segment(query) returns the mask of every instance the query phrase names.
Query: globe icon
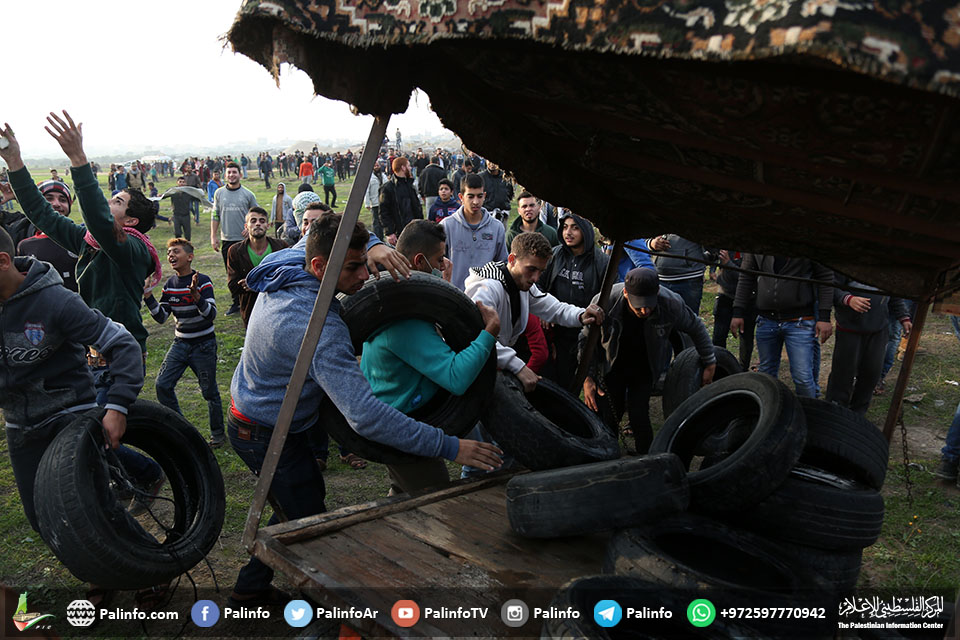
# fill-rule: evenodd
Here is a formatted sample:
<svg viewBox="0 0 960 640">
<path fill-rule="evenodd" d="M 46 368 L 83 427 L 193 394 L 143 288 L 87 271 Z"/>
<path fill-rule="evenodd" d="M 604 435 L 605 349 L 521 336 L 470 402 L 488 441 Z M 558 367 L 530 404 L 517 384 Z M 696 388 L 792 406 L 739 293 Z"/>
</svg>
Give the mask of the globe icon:
<svg viewBox="0 0 960 640">
<path fill-rule="evenodd" d="M 79 627 L 86 627 L 93 624 L 97 616 L 95 607 L 89 600 L 74 600 L 68 606 L 66 612 L 66 618 L 69 624 Z"/>
</svg>

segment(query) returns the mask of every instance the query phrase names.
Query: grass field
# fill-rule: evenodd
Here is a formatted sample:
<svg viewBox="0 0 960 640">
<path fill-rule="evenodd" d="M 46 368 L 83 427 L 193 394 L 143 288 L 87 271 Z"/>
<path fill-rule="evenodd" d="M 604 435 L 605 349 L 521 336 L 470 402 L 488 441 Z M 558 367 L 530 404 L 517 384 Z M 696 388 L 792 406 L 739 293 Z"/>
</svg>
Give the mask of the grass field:
<svg viewBox="0 0 960 640">
<path fill-rule="evenodd" d="M 896 434 L 891 452 L 890 469 L 884 489 L 887 513 L 881 540 L 865 552 L 861 586 L 956 588 L 960 574 L 960 555 L 956 551 L 960 542 L 960 491 L 935 482 L 930 472 L 937 459 L 954 410 L 960 398 L 960 388 L 947 381 L 960 379 L 960 342 L 952 335 L 946 316 L 929 316 L 908 393 L 923 398 L 905 406 L 905 416 L 912 467 L 904 469 L 900 433 Z M 31 609 L 63 605 L 83 593 L 84 587 L 64 569 L 28 524 L 23 514 L 7 456 L 0 463 L 0 582 L 31 591 Z M 227 489 L 226 519 L 221 539 L 209 557 L 222 590 L 228 591 L 247 555 L 240 545 L 240 535 L 254 487 L 254 477 L 228 446 L 216 451 Z M 225 407 L 229 402 L 229 384 L 243 345 L 244 331 L 239 315 L 223 316 L 230 299 L 221 257 L 209 244 L 210 210 L 202 211 L 200 226 L 192 231 L 196 253 L 194 267 L 212 277 L 221 314 L 216 319 L 219 347 L 218 382 Z M 339 461 L 335 444 L 331 449 L 326 477 L 328 510 L 384 496 L 388 490 L 384 467 L 372 463 L 364 470 L 353 470 Z M 155 400 L 154 378 L 173 335 L 173 320 L 158 326 L 144 309 L 144 322 L 150 332 L 146 381 L 141 396 Z M 177 388 L 184 415 L 207 437 L 207 410 L 193 374 L 188 371 Z M 876 398 L 868 417 L 882 425 L 899 367 L 898 363 L 888 377 L 888 394 Z M 711 281 L 705 285 L 701 316 L 710 329 L 716 287 Z M 277 182 L 268 190 L 252 177 L 243 184 L 254 191 L 261 206 L 268 209 Z M 150 236 L 159 249 L 172 234 L 172 227 L 161 221 Z M 824 348 L 820 385 L 825 388 L 832 354 L 832 340 Z M 342 211 L 352 179 L 338 185 L 337 211 Z M 210 573 L 203 565 L 193 572 L 198 583 L 212 585 Z M 652 417 L 656 429 L 662 422 L 658 401 L 653 403 Z M 176 183 L 168 177 L 157 184 L 161 192 Z M 296 193 L 297 180 L 292 177 L 287 183 L 290 194 Z M 785 358 L 780 377 L 790 385 Z M 909 472 L 913 490 L 908 496 L 905 476 Z M 170 215 L 169 201 L 164 201 L 160 213 Z M 219 625 L 215 635 L 223 635 L 229 631 Z M 46 177 L 47 171 L 37 170 L 34 177 Z M 369 213 L 364 210 L 361 219 L 369 223 Z M 72 218 L 81 220 L 75 205 Z M 105 188 L 106 174 L 101 172 L 100 179 Z M 731 337 L 729 348 L 737 350 Z"/>
</svg>

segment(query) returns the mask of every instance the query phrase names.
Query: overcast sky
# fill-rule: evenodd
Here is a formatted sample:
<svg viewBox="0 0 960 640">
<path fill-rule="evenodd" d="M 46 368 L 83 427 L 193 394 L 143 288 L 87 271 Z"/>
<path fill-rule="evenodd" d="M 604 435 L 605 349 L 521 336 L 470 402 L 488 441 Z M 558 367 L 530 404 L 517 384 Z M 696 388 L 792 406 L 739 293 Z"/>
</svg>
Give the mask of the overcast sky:
<svg viewBox="0 0 960 640">
<path fill-rule="evenodd" d="M 312 84 L 304 72 L 284 65 L 279 89 L 266 69 L 224 46 L 219 39 L 230 27 L 241 0 L 163 0 L 156 2 L 120 2 L 100 0 L 1 0 L 0 20 L 4 26 L 0 41 L 5 57 L 0 85 L 0 120 L 11 123 L 26 157 L 58 157 L 63 153 L 43 129 L 47 112 L 66 108 L 84 127 L 85 144 L 90 155 L 128 151 L 138 153 L 179 145 L 214 146 L 240 141 L 320 140 L 346 138 L 364 141 L 373 118 L 351 115 L 347 104 L 313 96 Z M 398 126 L 407 140 L 422 132 L 443 133 L 443 126 L 429 108 L 429 98 L 421 92 L 405 114 L 394 116 L 387 130 L 392 139 Z"/>
</svg>

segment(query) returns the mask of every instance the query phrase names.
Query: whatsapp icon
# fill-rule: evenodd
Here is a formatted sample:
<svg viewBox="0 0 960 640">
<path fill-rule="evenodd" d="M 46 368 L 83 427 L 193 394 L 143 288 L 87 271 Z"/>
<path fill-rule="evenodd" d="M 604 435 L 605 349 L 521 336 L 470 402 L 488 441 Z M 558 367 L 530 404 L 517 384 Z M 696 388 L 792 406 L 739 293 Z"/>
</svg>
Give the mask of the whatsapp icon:
<svg viewBox="0 0 960 640">
<path fill-rule="evenodd" d="M 691 602 L 687 609 L 687 616 L 690 623 L 696 627 L 705 627 L 710 625 L 714 620 L 716 616 L 716 610 L 712 602 L 706 599 L 698 599 Z"/>
</svg>

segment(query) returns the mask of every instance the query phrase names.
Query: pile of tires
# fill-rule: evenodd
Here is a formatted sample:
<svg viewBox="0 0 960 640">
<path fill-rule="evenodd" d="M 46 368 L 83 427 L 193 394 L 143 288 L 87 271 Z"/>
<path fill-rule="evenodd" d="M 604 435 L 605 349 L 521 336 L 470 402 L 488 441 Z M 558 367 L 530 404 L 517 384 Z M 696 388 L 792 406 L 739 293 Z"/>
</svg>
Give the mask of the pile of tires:
<svg viewBox="0 0 960 640">
<path fill-rule="evenodd" d="M 139 400 L 129 407 L 126 431 L 121 443 L 138 448 L 155 460 L 166 475 L 173 502 L 173 520 L 160 541 L 148 534 L 118 501 L 112 486 L 111 456 L 105 452 L 100 411 L 85 413 L 60 432 L 47 448 L 38 467 L 35 488 L 35 501 L 41 536 L 60 561 L 79 579 L 108 589 L 135 590 L 166 583 L 192 568 L 204 559 L 219 537 L 225 515 L 225 490 L 218 462 L 202 436 L 182 415 L 156 403 Z"/>
<path fill-rule="evenodd" d="M 835 630 L 836 600 L 854 589 L 859 572 L 862 549 L 876 542 L 883 521 L 883 500 L 879 493 L 885 476 L 888 448 L 880 431 L 866 419 L 846 409 L 820 401 L 799 398 L 779 380 L 755 372 L 729 375 L 689 396 L 674 409 L 654 439 L 649 455 L 631 459 L 636 475 L 628 479 L 613 462 L 517 476 L 507 485 L 508 513 L 515 533 L 530 537 L 573 535 L 607 529 L 616 530 L 607 550 L 603 576 L 586 577 L 561 589 L 556 601 L 576 600 L 578 590 L 622 587 L 634 580 L 641 586 L 620 595 L 635 608 L 647 598 L 664 602 L 665 594 L 714 594 L 715 607 L 782 607 L 822 611 L 822 617 L 750 620 L 749 629 L 696 631 L 682 621 L 693 637 L 744 635 L 752 637 L 831 637 Z M 595 625 L 590 615 L 582 615 L 576 631 L 549 622 L 542 637 L 671 637 L 665 625 L 663 635 L 616 635 Z M 689 497 L 686 512 L 677 496 L 683 492 Z M 623 507 L 634 497 L 642 507 Z M 572 515 L 582 505 L 583 518 Z"/>
</svg>

